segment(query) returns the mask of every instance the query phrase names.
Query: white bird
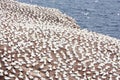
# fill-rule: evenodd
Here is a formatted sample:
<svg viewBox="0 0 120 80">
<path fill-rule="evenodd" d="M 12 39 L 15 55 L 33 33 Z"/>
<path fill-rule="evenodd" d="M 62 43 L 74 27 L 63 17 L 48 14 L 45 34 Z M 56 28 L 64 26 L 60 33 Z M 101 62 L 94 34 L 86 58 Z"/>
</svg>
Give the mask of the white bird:
<svg viewBox="0 0 120 80">
<path fill-rule="evenodd" d="M 55 80 L 56 78 L 59 80 L 68 79 L 72 78 L 74 80 L 83 80 L 87 79 L 87 74 L 91 74 L 88 78 L 92 79 L 96 79 L 98 76 L 100 80 L 105 77 L 109 76 L 109 70 L 106 69 L 111 69 L 110 74 L 116 78 L 113 80 L 119 79 L 119 70 L 120 62 L 119 64 L 120 54 L 120 40 L 108 36 L 93 32 L 91 32 L 85 29 L 79 29 L 80 25 L 79 27 L 72 18 L 64 14 L 58 10 L 53 8 L 47 8 L 35 5 L 32 5 L 23 3 L 13 0 L 0 0 L 0 75 L 5 78 L 3 79 L 8 79 L 12 80 L 15 75 L 15 80 L 19 80 L 19 78 L 27 79 L 25 80 L 33 79 L 40 80 L 38 79 L 44 80 L 48 79 Z M 109 63 L 111 67 L 106 67 Z M 104 73 L 104 76 L 100 75 Z"/>
</svg>

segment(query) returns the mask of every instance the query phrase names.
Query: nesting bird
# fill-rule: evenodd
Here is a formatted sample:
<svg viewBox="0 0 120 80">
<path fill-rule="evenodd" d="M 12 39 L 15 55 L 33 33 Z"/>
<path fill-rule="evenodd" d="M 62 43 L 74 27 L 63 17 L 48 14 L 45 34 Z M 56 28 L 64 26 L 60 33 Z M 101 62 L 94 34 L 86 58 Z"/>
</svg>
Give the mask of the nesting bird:
<svg viewBox="0 0 120 80">
<path fill-rule="evenodd" d="M 13 0 L 0 0 L 0 80 L 88 80 L 86 79 L 95 80 L 120 80 L 120 40 L 111 37 L 86 30 L 81 30 L 74 20 L 66 15 L 61 13 L 60 11 L 52 8 L 46 8 L 34 5 L 27 4 L 18 2 Z"/>
</svg>

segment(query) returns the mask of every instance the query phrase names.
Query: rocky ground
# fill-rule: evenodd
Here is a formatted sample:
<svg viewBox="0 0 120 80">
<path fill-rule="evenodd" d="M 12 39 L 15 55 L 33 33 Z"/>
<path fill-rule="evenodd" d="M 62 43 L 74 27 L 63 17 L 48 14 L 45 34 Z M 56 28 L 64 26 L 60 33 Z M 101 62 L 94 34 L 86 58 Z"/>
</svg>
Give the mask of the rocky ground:
<svg viewBox="0 0 120 80">
<path fill-rule="evenodd" d="M 89 79 L 92 80 L 120 80 L 120 40 L 111 37 L 86 30 L 81 30 L 79 27 L 72 18 L 67 16 L 67 15 L 61 13 L 59 10 L 50 8 L 39 7 L 35 5 L 33 5 L 22 3 L 12 0 L 0 0 L 0 80 L 85 80 Z"/>
</svg>

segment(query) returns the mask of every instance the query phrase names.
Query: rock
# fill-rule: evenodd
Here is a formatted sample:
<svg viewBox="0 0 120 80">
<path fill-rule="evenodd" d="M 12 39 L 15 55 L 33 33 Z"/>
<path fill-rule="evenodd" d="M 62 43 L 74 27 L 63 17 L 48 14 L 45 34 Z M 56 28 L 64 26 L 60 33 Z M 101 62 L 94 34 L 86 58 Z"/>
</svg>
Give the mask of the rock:
<svg viewBox="0 0 120 80">
<path fill-rule="evenodd" d="M 97 80 L 102 79 L 110 80 L 108 79 L 113 78 L 113 80 L 119 80 L 120 70 L 120 40 L 111 37 L 86 30 L 81 30 L 79 27 L 72 18 L 67 16 L 67 15 L 61 13 L 59 10 L 51 8 L 46 8 L 34 5 L 27 4 L 18 2 L 14 0 L 0 0 L 0 63 L 0 78 L 1 80 L 8 79 L 13 80 L 12 76 L 13 78 L 15 75 L 15 80 L 24 79 L 24 78 L 27 80 L 31 79 L 42 80 L 42 79 L 46 80 L 53 79 L 53 80 L 60 79 L 77 80 L 93 79 Z"/>
</svg>

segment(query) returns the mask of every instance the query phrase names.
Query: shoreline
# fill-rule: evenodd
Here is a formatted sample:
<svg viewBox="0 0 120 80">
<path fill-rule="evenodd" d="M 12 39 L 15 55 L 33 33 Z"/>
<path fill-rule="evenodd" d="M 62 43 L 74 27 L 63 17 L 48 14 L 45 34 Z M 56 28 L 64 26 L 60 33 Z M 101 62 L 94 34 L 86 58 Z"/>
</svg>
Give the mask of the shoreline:
<svg viewBox="0 0 120 80">
<path fill-rule="evenodd" d="M 62 80 L 64 79 L 69 80 L 75 80 L 84 79 L 82 80 L 88 79 L 97 80 L 101 79 L 108 80 L 110 79 L 115 80 L 119 80 L 120 78 L 119 73 L 120 75 L 120 40 L 115 38 L 110 37 L 105 35 L 94 32 L 90 32 L 90 31 L 84 29 L 80 29 L 80 27 L 76 24 L 74 20 L 66 15 L 63 14 L 59 11 L 55 9 L 45 8 L 18 2 L 13 0 L 1 0 L 0 3 L 0 79 L 11 80 L 21 80 L 23 79 L 27 80 L 31 79 L 42 80 L 57 80 L 55 79 Z"/>
</svg>

